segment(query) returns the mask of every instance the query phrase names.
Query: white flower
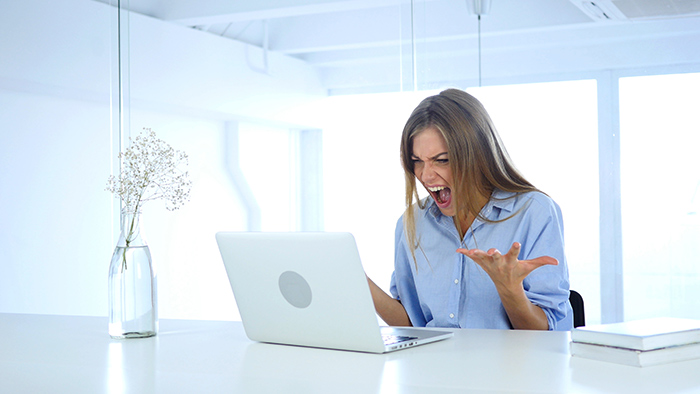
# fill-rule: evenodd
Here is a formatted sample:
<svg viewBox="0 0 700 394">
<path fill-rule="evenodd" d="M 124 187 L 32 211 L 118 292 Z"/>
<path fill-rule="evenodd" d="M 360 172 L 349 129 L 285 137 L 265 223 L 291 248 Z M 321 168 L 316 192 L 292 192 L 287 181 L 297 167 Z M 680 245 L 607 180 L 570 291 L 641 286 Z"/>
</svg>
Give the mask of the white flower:
<svg viewBox="0 0 700 394">
<path fill-rule="evenodd" d="M 186 166 L 188 162 L 188 156 L 184 152 L 175 150 L 164 141 L 157 138 L 155 132 L 145 127 L 143 132 L 133 140 L 128 148 L 118 156 L 122 161 L 122 170 L 118 177 L 109 176 L 106 189 L 122 200 L 125 209 L 130 212 L 139 212 L 143 204 L 147 201 L 164 198 L 167 210 L 175 210 L 188 201 L 191 187 L 188 171 L 181 171 L 178 167 L 182 165 Z"/>
</svg>

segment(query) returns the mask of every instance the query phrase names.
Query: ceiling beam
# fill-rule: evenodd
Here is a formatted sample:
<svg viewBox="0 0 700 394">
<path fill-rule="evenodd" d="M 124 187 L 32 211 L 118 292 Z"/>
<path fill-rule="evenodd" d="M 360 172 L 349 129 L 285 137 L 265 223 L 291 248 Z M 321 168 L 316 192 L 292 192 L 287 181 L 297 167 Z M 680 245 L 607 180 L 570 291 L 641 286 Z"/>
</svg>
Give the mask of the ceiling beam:
<svg viewBox="0 0 700 394">
<path fill-rule="evenodd" d="M 370 9 L 394 5 L 398 5 L 407 0 L 308 0 L 304 1 L 294 0 L 267 0 L 245 1 L 217 0 L 201 0 L 197 1 L 185 0 L 169 0 L 162 3 L 167 5 L 153 16 L 161 19 L 189 26 L 208 25 L 219 23 L 225 23 L 290 17 L 297 16 Z"/>
</svg>

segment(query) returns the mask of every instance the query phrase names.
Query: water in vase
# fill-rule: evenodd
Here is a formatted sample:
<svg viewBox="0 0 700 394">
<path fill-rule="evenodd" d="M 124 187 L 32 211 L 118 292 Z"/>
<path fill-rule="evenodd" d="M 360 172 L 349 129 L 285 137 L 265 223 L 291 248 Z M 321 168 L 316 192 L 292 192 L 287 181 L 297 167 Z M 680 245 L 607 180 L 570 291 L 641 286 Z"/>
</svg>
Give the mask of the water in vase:
<svg viewBox="0 0 700 394">
<path fill-rule="evenodd" d="M 117 246 L 111 260 L 109 276 L 109 335 L 114 338 L 131 338 L 155 336 L 158 330 L 156 277 L 153 269 L 150 251 L 147 245 L 140 245 L 131 247 Z"/>
</svg>

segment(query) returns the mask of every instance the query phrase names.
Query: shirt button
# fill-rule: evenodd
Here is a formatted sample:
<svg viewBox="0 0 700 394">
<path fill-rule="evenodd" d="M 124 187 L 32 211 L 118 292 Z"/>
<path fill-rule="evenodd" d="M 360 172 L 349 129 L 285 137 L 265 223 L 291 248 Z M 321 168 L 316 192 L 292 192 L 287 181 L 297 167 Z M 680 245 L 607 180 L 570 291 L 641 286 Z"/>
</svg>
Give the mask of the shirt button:
<svg viewBox="0 0 700 394">
<path fill-rule="evenodd" d="M 449 316 L 450 318 L 454 318 L 454 314 L 451 313 Z"/>
<path fill-rule="evenodd" d="M 459 279 L 455 279 L 454 282 L 456 284 L 460 283 L 459 282 Z"/>
</svg>

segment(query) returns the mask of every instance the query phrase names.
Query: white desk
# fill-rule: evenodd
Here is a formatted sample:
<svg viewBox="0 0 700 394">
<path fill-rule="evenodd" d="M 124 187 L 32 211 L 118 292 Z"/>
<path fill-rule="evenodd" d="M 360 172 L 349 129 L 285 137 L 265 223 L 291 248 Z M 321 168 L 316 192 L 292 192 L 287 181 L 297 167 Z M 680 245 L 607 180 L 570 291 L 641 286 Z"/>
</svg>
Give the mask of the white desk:
<svg viewBox="0 0 700 394">
<path fill-rule="evenodd" d="M 113 340 L 107 335 L 107 318 L 9 314 L 0 314 L 0 393 L 90 393 L 113 392 L 144 393 L 344 393 L 420 393 L 509 392 L 552 393 L 700 393 L 700 360 L 643 368 L 637 368 L 570 357 L 568 351 L 569 334 L 565 332 L 506 331 L 496 330 L 458 330 L 453 339 L 383 355 L 379 355 L 254 343 L 247 339 L 239 322 L 225 322 L 161 320 L 159 336 L 143 339 Z"/>
</svg>

